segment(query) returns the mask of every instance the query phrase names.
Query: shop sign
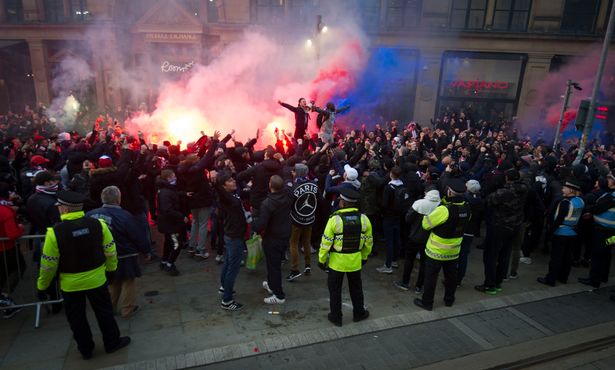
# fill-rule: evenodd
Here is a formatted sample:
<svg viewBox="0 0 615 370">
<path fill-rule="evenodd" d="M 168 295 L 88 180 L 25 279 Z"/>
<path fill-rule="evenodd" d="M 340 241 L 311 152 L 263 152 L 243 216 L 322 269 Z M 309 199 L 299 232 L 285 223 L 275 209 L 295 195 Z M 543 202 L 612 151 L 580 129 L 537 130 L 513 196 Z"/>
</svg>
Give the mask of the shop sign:
<svg viewBox="0 0 615 370">
<path fill-rule="evenodd" d="M 168 61 L 164 61 L 161 66 L 161 71 L 164 73 L 182 73 L 187 71 L 191 69 L 194 65 L 194 61 L 192 61 L 183 65 L 176 65 L 172 64 Z"/>
<path fill-rule="evenodd" d="M 198 35 L 191 33 L 145 33 L 145 40 L 152 41 L 198 41 Z"/>
<path fill-rule="evenodd" d="M 449 82 L 449 88 L 458 88 L 470 90 L 506 90 L 510 88 L 511 83 L 502 81 L 478 81 L 480 80 L 470 81 L 457 80 Z"/>
</svg>

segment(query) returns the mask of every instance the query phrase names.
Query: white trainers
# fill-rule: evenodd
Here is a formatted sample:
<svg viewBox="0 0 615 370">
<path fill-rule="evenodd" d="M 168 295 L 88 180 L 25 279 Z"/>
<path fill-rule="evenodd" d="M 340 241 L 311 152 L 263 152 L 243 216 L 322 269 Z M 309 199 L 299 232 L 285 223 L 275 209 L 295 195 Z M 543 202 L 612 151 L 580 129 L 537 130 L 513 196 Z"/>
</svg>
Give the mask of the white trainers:
<svg viewBox="0 0 615 370">
<path fill-rule="evenodd" d="M 262 284 L 262 286 L 268 293 L 273 295 L 273 291 L 270 289 L 267 281 L 263 281 Z"/>
<path fill-rule="evenodd" d="M 194 254 L 194 256 L 203 259 L 208 259 L 209 257 L 209 253 L 207 252 L 198 252 Z"/>
<path fill-rule="evenodd" d="M 281 299 L 275 296 L 276 295 L 272 295 L 269 297 L 264 298 L 264 303 L 269 304 L 281 304 L 285 303 L 285 299 Z"/>
<path fill-rule="evenodd" d="M 398 262 L 394 261 L 391 263 L 391 267 L 394 268 L 399 268 L 399 266 Z"/>
<path fill-rule="evenodd" d="M 392 267 L 388 267 L 385 265 L 382 266 L 377 268 L 376 267 L 376 271 L 380 273 L 391 274 L 393 273 L 393 271 Z"/>
<path fill-rule="evenodd" d="M 532 258 L 528 257 L 520 257 L 519 262 L 525 264 L 529 265 L 532 264 Z"/>
</svg>

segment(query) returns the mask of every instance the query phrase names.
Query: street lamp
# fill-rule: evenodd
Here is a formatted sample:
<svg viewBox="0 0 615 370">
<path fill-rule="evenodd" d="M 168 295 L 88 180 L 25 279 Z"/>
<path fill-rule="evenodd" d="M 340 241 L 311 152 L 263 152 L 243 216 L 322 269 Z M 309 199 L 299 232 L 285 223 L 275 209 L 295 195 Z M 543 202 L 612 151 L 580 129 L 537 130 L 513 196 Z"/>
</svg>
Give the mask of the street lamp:
<svg viewBox="0 0 615 370">
<path fill-rule="evenodd" d="M 322 33 L 326 33 L 328 29 L 326 25 L 323 23 L 321 15 L 317 15 L 316 30 L 315 37 L 316 57 L 317 61 L 319 60 L 320 56 L 320 36 Z"/>
<path fill-rule="evenodd" d="M 566 92 L 564 97 L 564 101 L 560 115 L 556 131 L 553 147 L 556 151 L 559 144 L 560 138 L 560 134 L 563 123 L 564 116 L 569 104 L 570 97 L 572 93 L 572 88 L 577 89 L 575 90 L 581 91 L 582 89 L 580 86 L 580 84 L 569 79 L 566 83 Z"/>
</svg>

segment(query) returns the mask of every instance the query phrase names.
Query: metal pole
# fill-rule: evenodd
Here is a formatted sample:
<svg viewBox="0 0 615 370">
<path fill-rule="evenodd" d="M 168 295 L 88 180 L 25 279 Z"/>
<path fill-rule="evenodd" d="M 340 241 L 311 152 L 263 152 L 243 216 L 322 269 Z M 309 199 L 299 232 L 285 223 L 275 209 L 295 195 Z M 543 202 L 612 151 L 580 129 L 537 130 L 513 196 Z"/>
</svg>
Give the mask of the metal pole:
<svg viewBox="0 0 615 370">
<path fill-rule="evenodd" d="M 567 88 L 566 89 L 565 97 L 557 127 L 553 147 L 556 151 L 559 144 L 561 128 L 562 128 L 564 116 L 566 111 L 568 108 L 569 100 L 571 95 L 572 87 L 572 80 L 568 80 L 566 84 Z"/>
<path fill-rule="evenodd" d="M 588 112 L 579 148 L 578 154 L 574 162 L 574 165 L 580 163 L 584 156 L 588 139 L 592 129 L 596 105 L 596 99 L 600 89 L 601 81 L 605 66 L 609 48 L 615 24 L 615 12 L 612 5 L 611 7 L 609 20 L 605 35 L 598 69 L 596 75 Z"/>
<path fill-rule="evenodd" d="M 316 60 L 319 61 L 320 55 L 320 36 L 322 28 L 322 16 L 317 14 L 316 31 L 315 36 L 315 40 Z"/>
</svg>

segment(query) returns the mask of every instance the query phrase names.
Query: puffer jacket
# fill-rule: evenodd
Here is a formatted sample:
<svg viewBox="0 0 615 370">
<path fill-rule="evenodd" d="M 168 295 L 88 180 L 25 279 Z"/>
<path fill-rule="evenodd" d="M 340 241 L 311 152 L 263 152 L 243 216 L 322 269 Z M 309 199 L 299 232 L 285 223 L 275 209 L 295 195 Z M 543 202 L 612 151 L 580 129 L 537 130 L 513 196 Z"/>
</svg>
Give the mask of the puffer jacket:
<svg viewBox="0 0 615 370">
<path fill-rule="evenodd" d="M 158 189 L 157 197 L 158 203 L 158 230 L 162 233 L 179 233 L 184 232 L 185 228 L 184 217 L 187 216 L 182 210 L 184 209 L 183 205 L 184 203 L 181 192 L 177 190 L 176 186 L 163 179 L 157 178 L 156 185 Z"/>
<path fill-rule="evenodd" d="M 488 217 L 489 222 L 495 226 L 505 227 L 513 230 L 520 226 L 523 222 L 525 217 L 525 210 L 526 200 L 529 190 L 528 186 L 519 180 L 514 182 L 508 182 L 501 188 L 492 193 L 487 197 Z"/>
<path fill-rule="evenodd" d="M 282 190 L 274 193 L 270 193 L 262 203 L 259 215 L 255 220 L 253 226 L 256 232 L 263 232 L 263 238 L 264 242 L 275 241 L 287 244 L 291 233 L 291 218 L 290 216 L 292 201 L 288 188 L 283 188 Z"/>
</svg>

